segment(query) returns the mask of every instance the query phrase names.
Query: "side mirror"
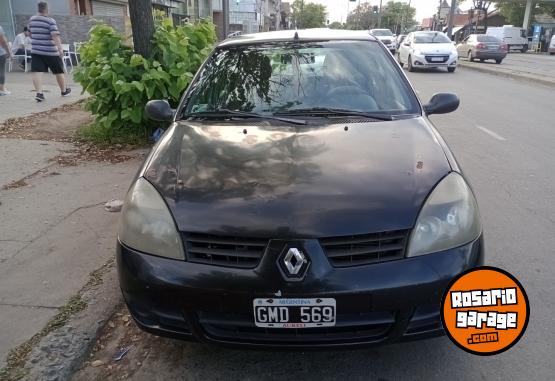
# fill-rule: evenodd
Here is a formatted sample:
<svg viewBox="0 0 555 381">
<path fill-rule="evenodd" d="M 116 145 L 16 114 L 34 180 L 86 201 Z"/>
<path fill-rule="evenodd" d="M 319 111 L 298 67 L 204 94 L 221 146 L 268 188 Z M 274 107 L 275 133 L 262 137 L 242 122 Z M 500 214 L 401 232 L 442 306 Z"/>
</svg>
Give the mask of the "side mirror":
<svg viewBox="0 0 555 381">
<path fill-rule="evenodd" d="M 158 121 L 172 121 L 176 110 L 172 109 L 168 101 L 164 100 L 150 100 L 145 107 L 145 112 L 149 118 Z"/>
<path fill-rule="evenodd" d="M 457 95 L 450 93 L 438 93 L 434 94 L 429 102 L 423 106 L 424 110 L 427 115 L 438 114 L 442 114 L 449 113 L 455 111 L 459 107 L 460 101 Z"/>
</svg>

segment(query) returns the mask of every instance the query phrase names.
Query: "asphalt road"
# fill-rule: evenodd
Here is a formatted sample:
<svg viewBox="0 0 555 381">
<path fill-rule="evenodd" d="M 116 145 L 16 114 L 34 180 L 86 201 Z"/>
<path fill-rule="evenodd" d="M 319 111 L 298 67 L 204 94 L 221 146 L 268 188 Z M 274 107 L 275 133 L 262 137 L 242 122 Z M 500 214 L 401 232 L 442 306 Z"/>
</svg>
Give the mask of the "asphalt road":
<svg viewBox="0 0 555 381">
<path fill-rule="evenodd" d="M 132 378 L 136 380 L 162 379 L 167 380 L 189 379 L 230 380 L 292 379 L 315 380 L 345 379 L 350 380 L 524 380 L 551 380 L 555 372 L 555 316 L 553 275 L 555 271 L 555 111 L 553 89 L 461 68 L 454 74 L 435 72 L 410 74 L 410 78 L 424 101 L 436 92 L 451 91 L 461 95 L 460 111 L 446 115 L 433 116 L 432 120 L 449 143 L 475 190 L 483 217 L 487 252 L 486 264 L 503 268 L 514 274 L 523 284 L 529 296 L 531 307 L 531 317 L 527 332 L 518 344 L 507 352 L 493 357 L 474 356 L 461 351 L 445 337 L 426 341 L 398 344 L 373 349 L 343 352 L 280 353 L 239 351 L 163 339 L 145 338 L 150 341 L 148 356 L 132 370 Z M 89 379 L 82 374 L 80 379 Z"/>
</svg>

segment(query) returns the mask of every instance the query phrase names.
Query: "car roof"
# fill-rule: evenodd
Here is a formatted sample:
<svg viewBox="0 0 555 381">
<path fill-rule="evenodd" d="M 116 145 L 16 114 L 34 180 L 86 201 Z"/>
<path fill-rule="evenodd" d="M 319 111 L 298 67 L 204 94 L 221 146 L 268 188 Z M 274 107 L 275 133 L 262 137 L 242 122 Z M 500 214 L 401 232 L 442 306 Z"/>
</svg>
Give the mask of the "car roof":
<svg viewBox="0 0 555 381">
<path fill-rule="evenodd" d="M 416 34 L 430 34 L 434 33 L 439 34 L 446 34 L 440 31 L 415 31 L 411 33 Z"/>
<path fill-rule="evenodd" d="M 342 30 L 323 28 L 317 28 L 315 29 L 289 30 L 275 31 L 241 35 L 224 40 L 217 46 L 222 47 L 241 45 L 246 45 L 269 42 L 295 41 L 296 35 L 298 36 L 298 41 L 317 41 L 340 40 L 359 40 L 378 41 L 375 37 L 369 34 L 368 30 L 357 31 L 347 30 Z"/>
</svg>

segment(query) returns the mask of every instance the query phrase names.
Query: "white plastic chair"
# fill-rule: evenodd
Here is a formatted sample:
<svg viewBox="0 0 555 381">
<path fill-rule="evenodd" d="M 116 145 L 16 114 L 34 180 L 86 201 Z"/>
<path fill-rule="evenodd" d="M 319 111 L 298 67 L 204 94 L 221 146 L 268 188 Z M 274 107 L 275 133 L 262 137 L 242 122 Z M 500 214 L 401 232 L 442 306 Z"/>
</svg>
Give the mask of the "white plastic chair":
<svg viewBox="0 0 555 381">
<path fill-rule="evenodd" d="M 79 61 L 80 55 L 79 50 L 83 42 L 73 42 L 74 50 L 70 52 L 70 56 L 73 56 L 75 59 L 76 64 L 79 65 Z"/>
<path fill-rule="evenodd" d="M 62 58 L 64 70 L 67 74 L 68 72 L 69 74 L 66 62 L 67 62 L 68 60 L 72 70 L 73 70 L 73 65 L 71 57 L 70 46 L 69 44 L 61 44 L 63 52 L 63 56 Z"/>
<path fill-rule="evenodd" d="M 9 72 L 13 71 L 13 63 L 18 61 L 18 59 L 24 59 L 24 71 L 28 73 L 28 60 L 30 59 L 30 55 L 27 49 L 26 51 L 26 48 L 24 54 L 12 55 L 10 60 L 8 62 L 8 70 Z M 10 42 L 8 43 L 10 51 L 12 50 L 12 43 Z"/>
</svg>

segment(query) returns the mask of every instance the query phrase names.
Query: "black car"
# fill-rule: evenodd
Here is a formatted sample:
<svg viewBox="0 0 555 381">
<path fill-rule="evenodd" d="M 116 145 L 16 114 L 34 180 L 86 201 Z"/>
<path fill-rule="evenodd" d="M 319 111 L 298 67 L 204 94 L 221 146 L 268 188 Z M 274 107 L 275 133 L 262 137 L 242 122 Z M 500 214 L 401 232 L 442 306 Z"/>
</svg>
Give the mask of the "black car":
<svg viewBox="0 0 555 381">
<path fill-rule="evenodd" d="M 439 310 L 443 290 L 456 275 L 483 263 L 482 229 L 476 199 L 449 149 L 426 115 L 454 111 L 460 102 L 454 94 L 437 94 L 423 107 L 404 74 L 383 45 L 370 35 L 347 31 L 301 30 L 243 35 L 220 43 L 198 72 L 175 111 L 164 101 L 150 101 L 146 109 L 153 119 L 173 122 L 143 164 L 129 191 L 122 213 L 117 252 L 120 285 L 129 310 L 140 328 L 158 335 L 250 348 L 319 348 L 350 347 L 429 337 L 443 333 Z"/>
</svg>

